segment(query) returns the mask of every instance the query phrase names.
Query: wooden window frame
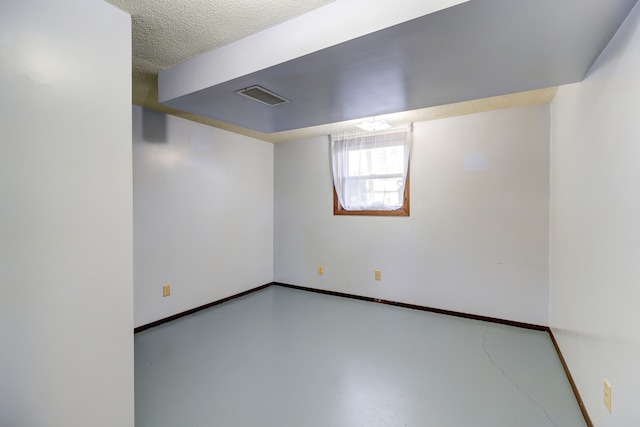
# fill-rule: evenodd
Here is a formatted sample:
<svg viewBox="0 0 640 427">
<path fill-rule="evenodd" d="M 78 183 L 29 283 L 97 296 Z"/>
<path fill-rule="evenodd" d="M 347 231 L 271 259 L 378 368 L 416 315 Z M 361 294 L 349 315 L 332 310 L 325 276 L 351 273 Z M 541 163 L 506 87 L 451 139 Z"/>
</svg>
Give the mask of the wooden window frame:
<svg viewBox="0 0 640 427">
<path fill-rule="evenodd" d="M 393 210 L 345 210 L 339 202 L 335 186 L 333 183 L 334 205 L 334 215 L 359 216 L 399 216 L 406 217 L 410 216 L 410 168 L 408 168 L 407 173 L 403 200 L 403 204 L 400 208 Z"/>
</svg>

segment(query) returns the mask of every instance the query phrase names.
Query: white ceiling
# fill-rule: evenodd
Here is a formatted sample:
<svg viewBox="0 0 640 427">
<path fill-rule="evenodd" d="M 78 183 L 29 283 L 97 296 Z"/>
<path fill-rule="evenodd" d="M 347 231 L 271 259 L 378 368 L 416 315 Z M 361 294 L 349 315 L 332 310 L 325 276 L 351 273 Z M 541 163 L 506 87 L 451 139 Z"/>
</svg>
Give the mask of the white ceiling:
<svg viewBox="0 0 640 427">
<path fill-rule="evenodd" d="M 636 2 L 629 0 L 473 0 L 304 55 L 243 75 L 235 75 L 218 84 L 192 91 L 158 105 L 157 75 L 160 71 L 173 72 L 197 65 L 209 67 L 195 71 L 203 75 L 214 73 L 216 68 L 234 69 L 229 63 L 212 65 L 204 60 L 185 61 L 207 52 L 202 58 L 233 49 L 234 59 L 256 54 L 245 41 L 276 33 L 266 31 L 298 20 L 329 34 L 339 32 L 334 19 L 323 22 L 320 18 L 309 21 L 309 17 L 321 17 L 324 10 L 336 10 L 358 0 L 338 0 L 325 9 L 317 9 L 333 2 L 326 0 L 182 0 L 106 0 L 132 14 L 134 103 L 225 129 L 274 142 L 328 133 L 346 128 L 362 117 L 393 114 L 384 118 L 416 121 L 489 109 L 550 102 L 555 91 L 546 88 L 581 80 Z M 260 84 L 293 101 L 278 107 L 268 107 L 232 93 L 251 84 Z M 288 44 L 306 42 L 290 34 L 285 38 L 268 40 L 276 54 Z M 376 9 L 378 3 L 369 2 L 370 8 Z M 396 114 L 408 110 L 409 114 Z"/>
</svg>

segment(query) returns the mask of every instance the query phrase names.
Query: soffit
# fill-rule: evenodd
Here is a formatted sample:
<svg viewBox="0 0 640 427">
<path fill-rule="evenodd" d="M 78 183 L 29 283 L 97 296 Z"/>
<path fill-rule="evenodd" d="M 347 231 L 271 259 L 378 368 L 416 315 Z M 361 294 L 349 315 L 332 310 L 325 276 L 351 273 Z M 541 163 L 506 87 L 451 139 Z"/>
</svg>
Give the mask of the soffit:
<svg viewBox="0 0 640 427">
<path fill-rule="evenodd" d="M 408 102 L 394 107 L 394 111 L 381 109 L 359 110 L 360 117 L 383 114 L 390 121 L 419 121 L 502 108 L 551 102 L 556 85 L 580 80 L 637 0 L 542 0 L 535 2 L 524 0 L 472 0 L 451 8 L 467 7 L 447 20 L 434 20 L 438 13 L 451 14 L 449 8 L 423 17 L 422 25 L 430 28 L 429 42 L 432 47 L 441 44 L 450 47 L 451 43 L 463 46 L 461 51 L 448 54 L 455 60 L 438 66 L 455 78 L 446 84 L 435 83 L 431 88 L 442 90 L 471 82 L 471 90 L 464 94 L 419 104 Z M 330 107 L 297 106 L 323 115 L 334 114 L 318 122 L 287 125 L 288 131 L 275 128 L 251 129 L 251 122 L 237 121 L 235 117 L 258 116 L 252 108 L 236 110 L 232 118 L 199 111 L 188 104 L 163 105 L 158 103 L 157 77 L 159 72 L 204 53 L 216 50 L 331 3 L 326 0 L 264 2 L 260 1 L 217 0 L 213 1 L 193 0 L 182 2 L 166 0 L 106 0 L 132 14 L 133 50 L 133 100 L 134 104 L 271 142 L 279 142 L 325 134 L 350 127 L 357 120 L 348 115 L 335 115 L 335 105 Z M 401 87 L 403 94 L 413 93 L 415 98 L 423 97 L 425 88 L 412 89 L 410 80 L 424 72 L 417 68 L 405 67 L 402 71 L 404 82 L 396 78 L 395 87 Z M 570 79 L 539 79 L 565 66 L 566 57 L 579 59 L 581 69 Z M 571 37 L 567 54 L 557 50 L 545 59 L 536 61 L 535 56 L 548 45 L 553 45 L 564 37 Z M 330 82 L 319 91 L 338 91 L 355 87 L 347 79 L 339 85 L 328 75 L 319 79 Z M 281 79 L 283 63 L 263 70 L 266 82 L 262 84 L 271 89 L 269 79 Z M 485 82 L 475 81 L 473 62 L 455 61 L 464 57 L 477 60 L 483 70 Z M 488 38 L 498 42 L 478 50 L 475 40 Z M 309 83 L 291 78 L 293 84 L 299 87 L 318 86 L 317 77 Z M 390 29 L 384 29 L 384 49 L 397 43 L 388 37 Z M 512 84 L 513 73 L 522 75 L 525 83 Z M 247 78 L 239 76 L 221 84 L 230 86 L 224 90 L 237 89 L 228 82 Z M 494 81 L 510 81 L 499 88 L 495 87 Z M 528 65 L 517 70 L 517 64 L 523 61 Z M 571 53 L 570 46 L 579 52 Z M 272 40 L 277 49 L 278 40 Z M 287 93 L 282 96 L 296 98 Z M 388 76 L 395 72 L 386 70 Z"/>
</svg>

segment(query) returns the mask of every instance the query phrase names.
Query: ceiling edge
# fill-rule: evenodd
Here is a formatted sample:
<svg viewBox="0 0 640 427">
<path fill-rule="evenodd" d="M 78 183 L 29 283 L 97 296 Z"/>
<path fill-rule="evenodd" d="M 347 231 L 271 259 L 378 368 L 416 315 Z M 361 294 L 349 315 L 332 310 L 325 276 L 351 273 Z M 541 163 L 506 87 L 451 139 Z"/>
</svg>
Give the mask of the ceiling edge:
<svg viewBox="0 0 640 427">
<path fill-rule="evenodd" d="M 292 141 L 354 129 L 356 124 L 364 118 L 359 119 L 267 134 L 172 108 L 158 103 L 157 74 L 133 74 L 132 104 L 213 127 L 272 143 L 276 143 Z M 474 100 L 378 116 L 391 124 L 406 122 L 418 122 L 434 120 L 495 110 L 551 103 L 557 91 L 557 87 L 547 88 Z"/>
</svg>

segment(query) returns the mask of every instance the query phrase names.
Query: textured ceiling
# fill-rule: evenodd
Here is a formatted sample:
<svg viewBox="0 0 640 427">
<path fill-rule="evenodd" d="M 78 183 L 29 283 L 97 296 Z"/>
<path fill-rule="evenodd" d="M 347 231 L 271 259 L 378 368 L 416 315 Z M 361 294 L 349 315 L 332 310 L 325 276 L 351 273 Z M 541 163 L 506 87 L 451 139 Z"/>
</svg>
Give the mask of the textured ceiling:
<svg viewBox="0 0 640 427">
<path fill-rule="evenodd" d="M 228 44 L 332 2 L 333 0 L 279 0 L 275 1 L 253 0 L 106 0 L 110 3 L 132 15 L 133 61 L 134 73 L 153 74 L 203 53 Z"/>
<path fill-rule="evenodd" d="M 132 92 L 133 104 L 174 115 L 205 124 L 261 139 L 268 140 L 272 139 L 263 134 L 166 107 L 157 102 L 157 75 L 161 71 L 206 52 L 228 44 L 330 3 L 334 0 L 194 0 L 105 0 L 109 3 L 132 15 L 132 80 L 133 85 Z"/>
<path fill-rule="evenodd" d="M 105 0 L 132 15 L 133 51 L 133 103 L 142 106 L 202 123 L 271 142 L 280 142 L 331 133 L 352 126 L 354 121 L 327 124 L 282 132 L 264 133 L 190 113 L 159 104 L 157 81 L 159 72 L 204 53 L 224 46 L 333 2 L 333 0 L 280 0 L 274 1 L 252 0 Z M 385 116 L 388 121 L 421 121 L 494 109 L 551 102 L 556 89 L 551 88 L 434 107 Z"/>
</svg>

